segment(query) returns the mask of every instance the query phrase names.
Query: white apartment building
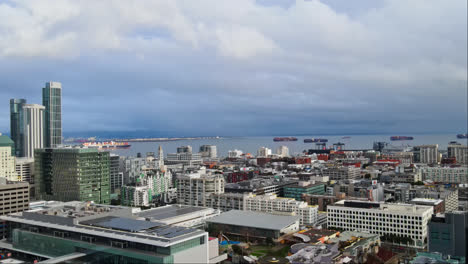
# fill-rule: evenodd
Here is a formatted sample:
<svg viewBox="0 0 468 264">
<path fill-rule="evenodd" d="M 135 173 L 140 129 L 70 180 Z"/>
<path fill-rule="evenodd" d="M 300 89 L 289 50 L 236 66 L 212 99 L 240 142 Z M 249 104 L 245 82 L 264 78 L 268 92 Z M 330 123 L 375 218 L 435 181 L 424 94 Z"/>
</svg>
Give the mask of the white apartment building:
<svg viewBox="0 0 468 264">
<path fill-rule="evenodd" d="M 18 178 L 22 181 L 28 182 L 31 184 L 35 183 L 34 182 L 33 176 L 34 174 L 34 159 L 32 158 L 16 158 L 16 173 Z"/>
<path fill-rule="evenodd" d="M 22 119 L 23 125 L 22 124 L 23 132 L 22 130 L 23 142 L 23 151 L 24 157 L 33 158 L 34 156 L 34 150 L 44 148 L 44 115 L 45 107 L 41 105 L 35 104 L 24 104 L 22 110 L 23 108 L 23 115 Z"/>
<path fill-rule="evenodd" d="M 15 157 L 11 155 L 11 151 L 12 151 L 10 147 L 0 147 L 0 176 L 5 178 L 9 181 L 19 181 L 22 179 L 19 179 L 16 173 L 15 161 Z"/>
<path fill-rule="evenodd" d="M 433 206 L 428 206 L 401 204 L 379 203 L 374 202 L 360 201 L 343 200 L 327 206 L 327 224 L 328 228 L 333 229 L 333 227 L 351 231 L 368 232 L 382 236 L 387 235 L 393 235 L 411 238 L 413 242 L 411 246 L 421 249 L 427 247 L 428 231 L 428 223 L 431 219 L 433 212 Z"/>
<path fill-rule="evenodd" d="M 439 159 L 438 144 L 435 144 L 431 145 L 422 145 L 417 147 L 415 147 L 419 149 L 420 160 L 419 162 L 427 164 L 437 164 L 439 161 Z"/>
<path fill-rule="evenodd" d="M 165 164 L 169 165 L 180 164 L 186 165 L 188 166 L 201 165 L 203 161 L 202 158 L 201 154 L 197 153 L 187 152 L 182 152 L 178 153 L 171 153 L 167 155 L 167 160 L 166 158 Z"/>
<path fill-rule="evenodd" d="M 211 202 L 211 194 L 217 194 L 224 193 L 224 184 L 225 184 L 223 175 L 191 174 L 186 175 L 182 175 L 177 177 L 177 203 L 186 205 L 199 206 L 210 206 Z"/>
<path fill-rule="evenodd" d="M 455 157 L 458 164 L 461 164 L 468 165 L 468 146 L 459 144 L 449 144 L 447 149 L 448 151 L 448 157 Z"/>
<path fill-rule="evenodd" d="M 468 183 L 468 166 L 454 167 L 442 167 L 438 166 L 436 167 L 432 167 L 426 166 L 428 167 L 420 167 L 419 169 L 421 172 L 424 180 L 430 180 L 435 182 L 446 183 L 458 183 L 456 184 L 464 183 Z"/>
<path fill-rule="evenodd" d="M 276 154 L 280 156 L 281 157 L 289 157 L 289 150 L 287 146 L 279 146 L 277 149 Z"/>
<path fill-rule="evenodd" d="M 328 176 L 330 180 L 336 180 L 334 181 L 352 179 L 356 179 L 360 178 L 360 175 L 361 169 L 353 166 L 344 166 L 342 167 L 334 167 L 323 169 L 321 172 L 323 177 L 324 176 Z"/>
<path fill-rule="evenodd" d="M 266 147 L 260 147 L 257 151 L 257 157 L 267 157 L 271 155 L 272 154 L 272 150 Z"/>
<path fill-rule="evenodd" d="M 122 205 L 139 207 L 140 206 L 149 206 L 150 204 L 150 190 L 148 186 L 122 186 L 121 191 L 121 197 Z"/>
<path fill-rule="evenodd" d="M 243 152 L 240 150 L 234 149 L 236 150 L 229 150 L 228 153 L 228 158 L 240 158 L 242 156 Z"/>
</svg>

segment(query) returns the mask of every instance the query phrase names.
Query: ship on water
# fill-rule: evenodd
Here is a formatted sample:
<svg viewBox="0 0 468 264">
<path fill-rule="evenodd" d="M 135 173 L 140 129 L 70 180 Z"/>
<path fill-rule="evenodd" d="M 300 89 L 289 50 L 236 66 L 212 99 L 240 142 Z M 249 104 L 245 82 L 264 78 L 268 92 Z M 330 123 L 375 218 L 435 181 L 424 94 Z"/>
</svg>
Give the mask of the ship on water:
<svg viewBox="0 0 468 264">
<path fill-rule="evenodd" d="M 412 140 L 415 138 L 411 136 L 392 136 L 391 135 L 390 140 L 394 141 L 407 140 Z"/>
<path fill-rule="evenodd" d="M 457 134 L 457 138 L 462 139 L 467 139 L 468 138 L 468 134 Z"/>
<path fill-rule="evenodd" d="M 276 142 L 287 141 L 297 141 L 298 139 L 294 137 L 276 137 L 272 140 Z"/>
<path fill-rule="evenodd" d="M 131 145 L 127 142 L 121 142 L 109 141 L 107 142 L 86 142 L 82 144 L 85 147 L 91 148 L 106 149 L 125 148 L 129 148 Z"/>
<path fill-rule="evenodd" d="M 318 138 L 313 138 L 311 139 L 304 139 L 304 143 L 323 143 L 328 142 L 328 139 Z"/>
</svg>

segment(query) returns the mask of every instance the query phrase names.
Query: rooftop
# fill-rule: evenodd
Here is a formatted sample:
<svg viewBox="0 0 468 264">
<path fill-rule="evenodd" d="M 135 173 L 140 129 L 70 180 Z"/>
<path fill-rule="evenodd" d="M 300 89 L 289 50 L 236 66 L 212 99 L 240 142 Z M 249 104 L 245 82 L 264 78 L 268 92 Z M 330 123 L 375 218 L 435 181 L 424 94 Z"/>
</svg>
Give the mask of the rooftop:
<svg viewBox="0 0 468 264">
<path fill-rule="evenodd" d="M 342 200 L 337 202 L 332 205 L 329 205 L 329 209 L 332 206 L 346 207 L 351 208 L 370 209 L 382 211 L 400 212 L 421 214 L 427 212 L 428 210 L 432 210 L 432 206 L 420 205 L 411 204 L 395 203 L 374 202 L 370 201 L 348 200 Z"/>
<path fill-rule="evenodd" d="M 223 213 L 218 216 L 208 219 L 206 223 L 214 223 L 232 225 L 239 226 L 243 226 L 256 228 L 274 230 L 280 230 L 300 220 L 298 216 L 286 216 L 274 215 L 270 214 L 251 211 L 246 211 L 232 210 L 227 212 Z"/>
<path fill-rule="evenodd" d="M 169 206 L 160 207 L 152 209 L 142 211 L 136 215 L 142 217 L 149 218 L 152 220 L 160 220 L 160 221 L 181 216 L 196 212 L 202 212 L 200 211 L 211 210 L 208 208 L 183 205 L 167 205 Z"/>
</svg>

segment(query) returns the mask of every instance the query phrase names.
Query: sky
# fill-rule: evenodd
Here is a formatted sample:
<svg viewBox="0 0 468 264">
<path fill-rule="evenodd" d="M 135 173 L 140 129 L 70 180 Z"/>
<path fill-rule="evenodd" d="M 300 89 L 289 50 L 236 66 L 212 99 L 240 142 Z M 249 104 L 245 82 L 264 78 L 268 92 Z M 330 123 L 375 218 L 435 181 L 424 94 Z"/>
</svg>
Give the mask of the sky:
<svg viewBox="0 0 468 264">
<path fill-rule="evenodd" d="M 63 129 L 65 134 L 109 132 L 161 136 L 225 135 L 229 136 L 266 135 L 391 133 L 467 133 L 467 0 L 235 0 L 143 0 L 137 1 L 115 0 L 0 0 L 0 132 L 9 132 L 9 98 L 26 98 L 29 103 L 41 103 L 41 89 L 47 81 L 60 81 L 63 88 Z"/>
</svg>

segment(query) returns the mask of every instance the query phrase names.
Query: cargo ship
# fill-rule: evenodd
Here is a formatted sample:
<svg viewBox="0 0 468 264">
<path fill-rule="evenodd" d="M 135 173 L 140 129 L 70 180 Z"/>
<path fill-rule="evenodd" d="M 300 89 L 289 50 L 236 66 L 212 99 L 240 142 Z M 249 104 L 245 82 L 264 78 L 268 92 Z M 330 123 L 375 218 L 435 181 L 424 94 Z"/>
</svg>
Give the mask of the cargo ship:
<svg viewBox="0 0 468 264">
<path fill-rule="evenodd" d="M 313 138 L 311 139 L 304 139 L 304 143 L 323 143 L 328 142 L 328 139 L 317 138 Z"/>
<path fill-rule="evenodd" d="M 276 142 L 287 141 L 297 141 L 298 139 L 294 137 L 276 137 L 272 140 Z"/>
<path fill-rule="evenodd" d="M 106 149 L 123 148 L 129 148 L 131 145 L 127 142 L 119 142 L 109 141 L 107 142 L 86 142 L 82 144 L 84 146 L 90 148 Z"/>
<path fill-rule="evenodd" d="M 392 136 L 391 135 L 390 140 L 394 141 L 405 140 L 413 140 L 414 138 L 410 136 Z"/>
<path fill-rule="evenodd" d="M 457 134 L 457 138 L 461 139 L 465 139 L 468 138 L 468 134 Z"/>
</svg>

